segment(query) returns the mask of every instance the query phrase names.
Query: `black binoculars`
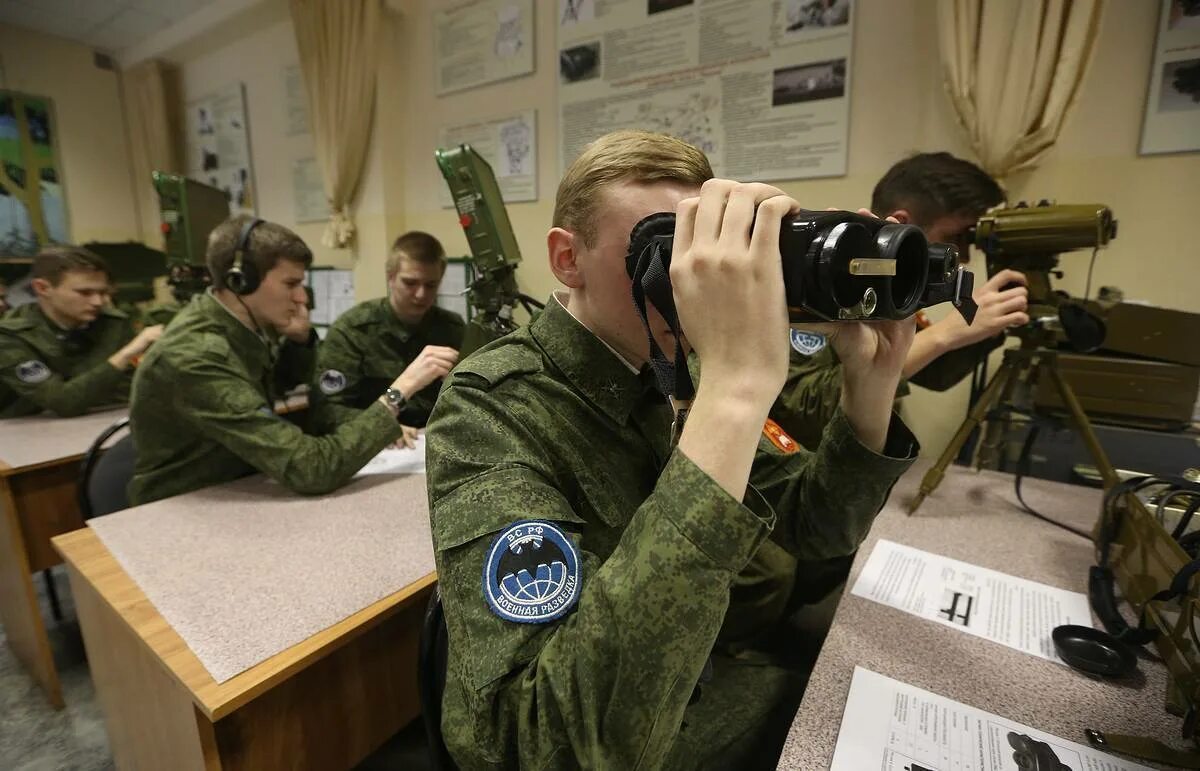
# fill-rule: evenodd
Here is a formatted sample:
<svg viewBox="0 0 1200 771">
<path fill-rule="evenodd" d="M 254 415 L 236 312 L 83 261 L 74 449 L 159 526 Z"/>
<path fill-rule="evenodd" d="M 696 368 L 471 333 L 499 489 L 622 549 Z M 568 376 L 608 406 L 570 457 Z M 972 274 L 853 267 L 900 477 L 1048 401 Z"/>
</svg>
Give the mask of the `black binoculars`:
<svg viewBox="0 0 1200 771">
<path fill-rule="evenodd" d="M 952 302 L 969 324 L 974 317 L 973 274 L 960 265 L 956 248 L 950 244 L 929 243 L 921 229 L 847 211 L 801 211 L 782 220 L 780 247 L 790 322 L 887 320 L 908 318 L 920 309 L 945 302 Z M 674 213 L 651 214 L 636 225 L 631 233 L 626 267 L 631 279 L 648 273 L 668 276 L 675 221 Z"/>
</svg>

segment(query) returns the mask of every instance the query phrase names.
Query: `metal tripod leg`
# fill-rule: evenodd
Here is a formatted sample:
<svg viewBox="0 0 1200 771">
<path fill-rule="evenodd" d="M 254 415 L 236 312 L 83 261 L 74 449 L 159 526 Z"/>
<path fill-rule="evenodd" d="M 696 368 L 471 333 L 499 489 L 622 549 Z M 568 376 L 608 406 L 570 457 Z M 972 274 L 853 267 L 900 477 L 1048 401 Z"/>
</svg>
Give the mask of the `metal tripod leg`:
<svg viewBox="0 0 1200 771">
<path fill-rule="evenodd" d="M 1047 363 L 1047 369 L 1060 397 L 1067 408 L 1075 425 L 1095 463 L 1103 481 L 1103 489 L 1108 489 L 1119 482 L 1118 476 L 1107 456 L 1071 387 L 1061 375 L 1057 365 L 1057 357 L 1052 357 Z"/>
<path fill-rule="evenodd" d="M 982 421 L 999 399 L 1002 393 L 1009 394 L 1013 387 L 1009 384 L 1016 380 L 1020 367 L 1020 360 L 1015 356 L 1006 355 L 1002 364 L 938 460 L 922 479 L 919 490 L 908 511 L 909 516 L 916 511 L 925 498 L 935 490 L 944 477 L 945 470 L 964 444 L 971 433 Z"/>
</svg>

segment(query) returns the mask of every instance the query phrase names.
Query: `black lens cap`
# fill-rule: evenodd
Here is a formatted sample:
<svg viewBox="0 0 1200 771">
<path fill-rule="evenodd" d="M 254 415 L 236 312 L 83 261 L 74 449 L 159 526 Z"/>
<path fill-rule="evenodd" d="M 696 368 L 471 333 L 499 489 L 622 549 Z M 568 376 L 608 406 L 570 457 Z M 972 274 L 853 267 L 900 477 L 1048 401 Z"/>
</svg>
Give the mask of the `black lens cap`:
<svg viewBox="0 0 1200 771">
<path fill-rule="evenodd" d="M 1073 668 L 1089 674 L 1115 678 L 1131 674 L 1136 668 L 1136 655 L 1130 647 L 1104 631 L 1080 625 L 1059 625 L 1052 630 L 1052 637 L 1056 651 L 1062 660 Z"/>
</svg>

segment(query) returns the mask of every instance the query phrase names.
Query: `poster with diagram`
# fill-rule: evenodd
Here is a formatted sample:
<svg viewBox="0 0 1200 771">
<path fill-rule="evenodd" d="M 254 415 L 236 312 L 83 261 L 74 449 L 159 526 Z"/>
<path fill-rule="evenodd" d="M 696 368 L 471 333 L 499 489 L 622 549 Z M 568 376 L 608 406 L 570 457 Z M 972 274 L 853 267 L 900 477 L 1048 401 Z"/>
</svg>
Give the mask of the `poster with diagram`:
<svg viewBox="0 0 1200 771">
<path fill-rule="evenodd" d="M 1190 0 L 1162 0 L 1162 5 L 1143 123 L 1140 146 L 1140 154 L 1200 151 L 1200 3 Z"/>
<path fill-rule="evenodd" d="M 187 130 L 186 136 L 187 176 L 218 188 L 226 193 L 232 214 L 255 213 L 257 205 L 253 177 L 244 90 L 242 83 L 234 83 L 201 98 L 187 102 L 186 114 Z"/>
<path fill-rule="evenodd" d="M 689 141 L 707 153 L 717 175 L 745 181 L 825 177 L 845 174 L 853 24 L 851 0 L 558 0 L 557 27 L 560 165 L 564 170 L 588 142 L 612 130 L 632 128 L 668 133 Z"/>
<path fill-rule="evenodd" d="M 442 95 L 534 72 L 534 5 L 533 0 L 469 0 L 433 14 L 436 93 Z"/>
<path fill-rule="evenodd" d="M 537 200 L 537 180 L 536 111 L 528 110 L 513 114 L 459 125 L 446 126 L 439 130 L 438 147 L 446 149 L 467 143 L 491 166 L 505 203 Z M 439 192 L 441 205 L 445 208 L 454 206 L 448 188 L 443 185 Z"/>
<path fill-rule="evenodd" d="M 37 253 L 43 245 L 70 242 L 63 184 L 57 149 L 57 132 L 52 101 L 48 98 L 0 90 L 0 257 L 28 257 Z"/>
</svg>

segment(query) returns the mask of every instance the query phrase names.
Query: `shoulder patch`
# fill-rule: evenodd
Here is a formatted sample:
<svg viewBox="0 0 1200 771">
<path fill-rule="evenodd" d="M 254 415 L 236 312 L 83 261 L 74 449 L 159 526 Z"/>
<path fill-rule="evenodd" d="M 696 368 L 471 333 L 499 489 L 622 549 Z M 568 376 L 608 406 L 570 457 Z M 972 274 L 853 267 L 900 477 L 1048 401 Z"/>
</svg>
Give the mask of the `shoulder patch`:
<svg viewBox="0 0 1200 771">
<path fill-rule="evenodd" d="M 493 613 L 505 620 L 521 623 L 545 623 L 562 617 L 576 604 L 580 593 L 580 569 L 577 549 L 559 528 L 547 521 L 525 520 L 508 525 L 492 542 L 485 557 L 483 572 L 483 593 Z"/>
<path fill-rule="evenodd" d="M 27 360 L 16 365 L 15 370 L 16 377 L 23 383 L 31 385 L 39 384 L 50 378 L 52 373 L 48 366 L 43 362 L 39 360 Z"/>
<path fill-rule="evenodd" d="M 454 384 L 481 387 L 480 378 L 486 383 L 482 388 L 491 389 L 506 379 L 518 375 L 539 372 L 543 367 L 541 356 L 536 351 L 514 345 L 506 345 L 492 350 L 482 350 L 471 355 L 457 366 L 451 373 L 450 382 Z"/>
<path fill-rule="evenodd" d="M 821 334 L 805 332 L 797 329 L 790 329 L 790 336 L 791 344 L 794 350 L 803 355 L 810 356 L 814 355 L 824 349 L 827 343 L 826 337 Z"/>
<path fill-rule="evenodd" d="M 329 369 L 322 372 L 318 380 L 318 386 L 321 392 L 326 395 L 333 395 L 339 393 L 345 389 L 347 385 L 347 379 L 344 373 L 338 370 L 333 369 Z"/>
<path fill-rule="evenodd" d="M 769 418 L 764 423 L 763 434 L 777 449 L 786 454 L 793 454 L 799 450 L 799 444 L 789 435 L 773 420 Z"/>
</svg>

